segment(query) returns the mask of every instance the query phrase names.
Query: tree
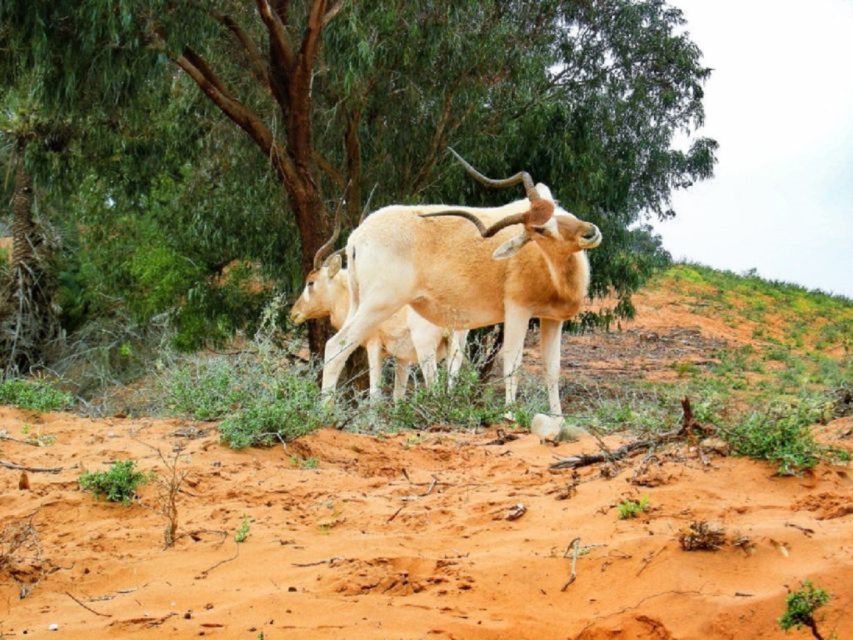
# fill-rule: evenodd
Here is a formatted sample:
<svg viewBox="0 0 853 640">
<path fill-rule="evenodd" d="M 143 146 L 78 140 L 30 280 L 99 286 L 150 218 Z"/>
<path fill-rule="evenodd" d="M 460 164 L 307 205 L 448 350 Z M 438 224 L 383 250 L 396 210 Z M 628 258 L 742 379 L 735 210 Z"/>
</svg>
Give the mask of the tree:
<svg viewBox="0 0 853 640">
<path fill-rule="evenodd" d="M 615 286 L 621 298 L 615 313 L 630 314 L 629 297 L 651 264 L 648 255 L 636 256 L 636 248 L 656 250 L 646 231 L 626 229 L 648 211 L 667 216 L 670 192 L 711 174 L 715 144 L 709 140 L 695 140 L 686 152 L 671 149 L 676 131 L 693 132 L 702 122 L 701 86 L 710 71 L 701 65 L 700 52 L 682 29 L 682 13 L 659 0 L 427 1 L 258 0 L 252 5 L 235 0 L 178 2 L 163 0 L 129 3 L 120 0 L 7 1 L 0 10 L 0 48 L 19 51 L 23 66 L 40 69 L 39 89 L 46 105 L 108 116 L 180 71 L 224 117 L 250 140 L 281 184 L 287 205 L 280 213 L 296 222 L 302 276 L 311 268 L 311 257 L 328 234 L 328 204 L 345 190 L 351 224 L 358 218 L 365 194 L 378 184 L 372 205 L 429 200 L 475 203 L 505 201 L 508 195 L 489 193 L 470 183 L 442 154 L 451 142 L 484 171 L 497 175 L 524 168 L 551 185 L 567 207 L 600 222 L 608 240 L 595 254 L 593 292 L 598 295 Z M 322 347 L 322 332 L 314 328 L 309 337 L 315 353 Z"/>
</svg>

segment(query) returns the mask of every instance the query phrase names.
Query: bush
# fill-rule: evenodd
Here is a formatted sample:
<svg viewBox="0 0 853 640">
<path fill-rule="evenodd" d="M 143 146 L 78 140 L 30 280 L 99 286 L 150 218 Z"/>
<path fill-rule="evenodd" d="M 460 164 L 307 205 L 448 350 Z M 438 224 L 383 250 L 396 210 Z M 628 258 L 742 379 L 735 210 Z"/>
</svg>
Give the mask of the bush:
<svg viewBox="0 0 853 640">
<path fill-rule="evenodd" d="M 827 591 L 813 586 L 811 582 L 807 580 L 802 583 L 800 590 L 791 593 L 787 596 L 785 613 L 779 618 L 778 623 L 783 630 L 787 631 L 793 627 L 798 629 L 803 626 L 809 627 L 817 639 L 821 637 L 817 632 L 817 626 L 813 616 L 817 610 L 827 604 L 831 596 Z"/>
<path fill-rule="evenodd" d="M 20 379 L 11 379 L 0 383 L 0 404 L 11 405 L 26 409 L 35 410 L 40 412 L 61 410 L 69 408 L 73 403 L 74 399 L 71 395 L 54 387 L 46 381 L 32 381 Z"/>
<path fill-rule="evenodd" d="M 309 367 L 299 368 L 294 367 L 285 371 L 265 388 L 256 389 L 254 395 L 245 397 L 240 407 L 219 425 L 221 441 L 236 449 L 252 446 L 270 446 L 280 442 L 286 442 L 307 434 L 320 427 L 336 422 L 337 411 L 322 399 L 314 374 L 314 369 Z"/>
<path fill-rule="evenodd" d="M 201 363 L 191 363 L 169 373 L 161 383 L 165 393 L 167 407 L 171 410 L 198 420 L 208 420 L 217 419 L 227 415 L 242 398 L 242 394 L 234 365 L 224 360 L 215 360 Z"/>
<path fill-rule="evenodd" d="M 822 421 L 829 416 L 834 403 L 822 398 L 803 398 L 791 404 L 787 403 L 774 405 L 764 412 L 754 412 L 734 426 L 722 430 L 721 434 L 731 445 L 736 454 L 770 461 L 779 465 L 778 473 L 782 475 L 792 475 L 815 466 L 819 460 L 829 457 L 838 456 L 839 452 L 815 442 L 811 430 L 811 425 Z"/>
<path fill-rule="evenodd" d="M 151 478 L 151 474 L 142 473 L 135 470 L 135 463 L 131 460 L 114 462 L 107 472 L 89 472 L 81 474 L 78 479 L 81 490 L 92 492 L 98 499 L 103 497 L 112 502 L 120 502 L 125 505 L 129 504 L 134 497 L 138 487 L 147 483 Z"/>
<path fill-rule="evenodd" d="M 505 407 L 502 395 L 493 387 L 480 381 L 477 371 L 472 367 L 464 366 L 460 371 L 454 385 L 449 388 L 447 371 L 441 368 L 435 385 L 419 386 L 398 402 L 388 404 L 383 417 L 387 425 L 395 429 L 425 429 L 433 425 L 451 424 L 461 428 L 473 428 L 503 421 L 504 414 L 512 408 Z M 529 422 L 529 416 L 520 411 L 520 420 Z"/>
</svg>

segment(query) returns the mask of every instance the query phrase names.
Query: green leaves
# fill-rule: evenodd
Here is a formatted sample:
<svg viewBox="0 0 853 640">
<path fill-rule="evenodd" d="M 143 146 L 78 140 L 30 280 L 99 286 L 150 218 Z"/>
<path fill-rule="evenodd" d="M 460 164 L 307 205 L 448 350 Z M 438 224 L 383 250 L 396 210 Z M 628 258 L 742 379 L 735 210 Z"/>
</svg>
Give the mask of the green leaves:
<svg viewBox="0 0 853 640">
<path fill-rule="evenodd" d="M 133 500 L 138 487 L 149 482 L 152 476 L 135 470 L 135 462 L 131 460 L 115 461 L 107 472 L 87 472 L 80 475 L 78 479 L 81 490 L 92 492 L 98 498 L 103 498 L 112 502 L 119 502 L 126 506 Z"/>
</svg>

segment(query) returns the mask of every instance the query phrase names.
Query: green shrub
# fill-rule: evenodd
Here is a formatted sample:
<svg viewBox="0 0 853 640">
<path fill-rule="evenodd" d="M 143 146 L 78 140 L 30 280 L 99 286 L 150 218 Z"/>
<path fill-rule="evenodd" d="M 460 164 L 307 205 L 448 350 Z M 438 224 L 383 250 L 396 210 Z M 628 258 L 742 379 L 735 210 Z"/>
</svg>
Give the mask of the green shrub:
<svg viewBox="0 0 853 640">
<path fill-rule="evenodd" d="M 642 496 L 639 501 L 627 500 L 618 504 L 618 513 L 619 519 L 627 519 L 636 518 L 639 514 L 648 510 L 649 506 L 649 498 L 646 496 Z"/>
<path fill-rule="evenodd" d="M 800 590 L 790 593 L 786 600 L 786 611 L 778 620 L 779 625 L 786 632 L 793 627 L 798 629 L 803 626 L 809 627 L 816 638 L 822 637 L 818 634 L 814 613 L 820 608 L 826 605 L 831 597 L 827 591 L 813 586 L 811 582 L 807 580 L 802 583 Z"/>
<path fill-rule="evenodd" d="M 731 444 L 736 454 L 778 463 L 780 475 L 791 475 L 815 466 L 819 460 L 838 455 L 836 451 L 814 441 L 810 426 L 831 416 L 833 403 L 824 398 L 803 398 L 793 403 L 784 403 L 773 405 L 765 412 L 754 412 L 738 423 L 721 431 L 722 436 Z"/>
<path fill-rule="evenodd" d="M 74 399 L 70 394 L 57 389 L 47 382 L 41 380 L 35 381 L 19 379 L 11 379 L 0 383 L 0 404 L 17 406 L 21 408 L 39 411 L 55 411 L 69 408 L 73 403 Z"/>
<path fill-rule="evenodd" d="M 166 398 L 167 407 L 178 414 L 188 416 L 198 420 L 211 420 L 220 418 L 228 414 L 243 398 L 243 394 L 235 365 L 224 360 L 214 360 L 201 363 L 190 363 L 170 372 L 161 382 Z"/>
<path fill-rule="evenodd" d="M 135 470 L 135 464 L 133 460 L 115 461 L 107 472 L 89 472 L 81 474 L 78 479 L 81 490 L 90 491 L 98 498 L 105 498 L 109 501 L 128 505 L 134 497 L 138 487 L 147 483 L 151 478 L 151 474 L 142 473 Z"/>
<path fill-rule="evenodd" d="M 219 428 L 222 441 L 235 449 L 251 446 L 270 446 L 280 442 L 286 442 L 307 434 L 320 427 L 335 423 L 337 415 L 336 409 L 323 401 L 312 367 L 294 368 L 283 372 L 265 388 L 256 389 L 253 395 L 243 398 L 241 406 L 221 423 Z"/>
<path fill-rule="evenodd" d="M 436 384 L 419 386 L 401 400 L 387 405 L 387 411 L 384 417 L 389 427 L 397 429 L 424 429 L 437 424 L 448 424 L 463 428 L 472 428 L 496 423 L 504 420 L 504 414 L 514 408 L 505 406 L 502 396 L 494 387 L 481 382 L 475 368 L 466 366 L 461 369 L 453 386 L 449 388 L 446 370 L 440 370 Z M 522 422 L 529 422 L 532 417 L 522 410 L 523 406 L 519 405 L 517 412 Z"/>
</svg>

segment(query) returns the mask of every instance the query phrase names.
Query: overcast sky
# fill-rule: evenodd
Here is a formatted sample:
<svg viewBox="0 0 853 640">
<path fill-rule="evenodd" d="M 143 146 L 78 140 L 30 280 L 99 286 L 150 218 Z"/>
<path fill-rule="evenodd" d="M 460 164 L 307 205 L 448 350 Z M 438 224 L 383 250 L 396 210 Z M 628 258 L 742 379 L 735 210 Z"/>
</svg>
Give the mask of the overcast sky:
<svg viewBox="0 0 853 640">
<path fill-rule="evenodd" d="M 675 220 L 653 223 L 673 256 L 739 272 L 755 267 L 763 277 L 785 280 L 853 297 L 853 0 L 669 0 L 684 11 L 689 32 L 704 54 L 704 63 L 715 70 L 706 85 L 706 121 L 703 133 L 720 142 L 715 177 L 674 195 Z"/>
</svg>

